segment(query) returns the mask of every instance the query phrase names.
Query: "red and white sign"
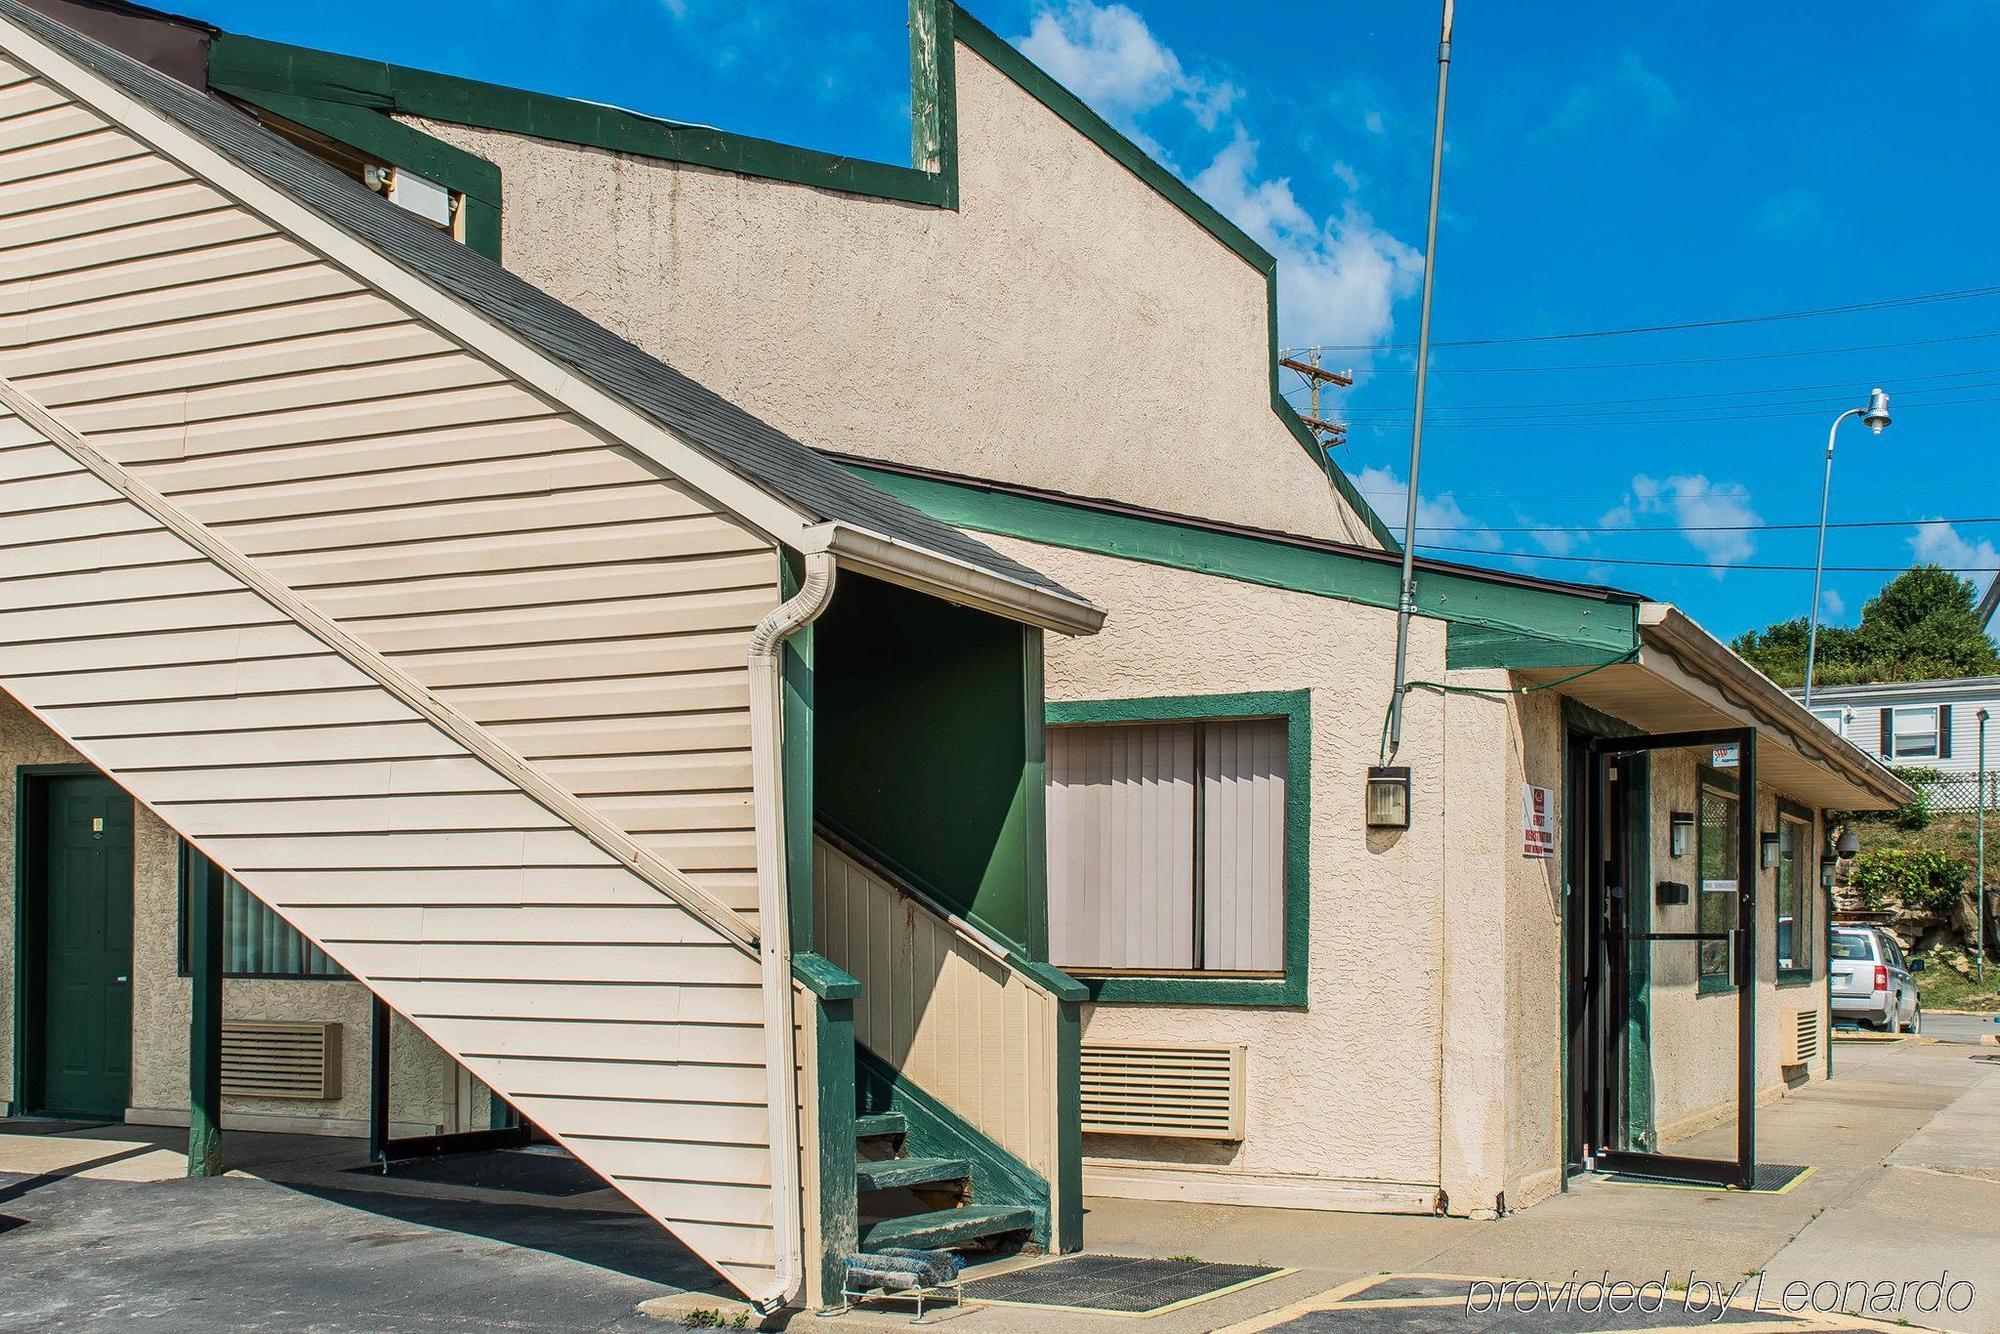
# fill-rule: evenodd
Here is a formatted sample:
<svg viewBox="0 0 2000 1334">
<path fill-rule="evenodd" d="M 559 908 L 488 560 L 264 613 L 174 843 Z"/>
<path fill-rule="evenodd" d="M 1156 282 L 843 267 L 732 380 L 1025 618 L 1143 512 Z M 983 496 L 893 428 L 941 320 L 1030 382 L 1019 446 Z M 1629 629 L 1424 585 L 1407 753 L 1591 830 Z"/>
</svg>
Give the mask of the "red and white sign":
<svg viewBox="0 0 2000 1334">
<path fill-rule="evenodd" d="M 1552 858 L 1555 850 L 1555 801 L 1553 788 L 1522 784 L 1522 819 L 1523 855 L 1532 858 Z"/>
</svg>

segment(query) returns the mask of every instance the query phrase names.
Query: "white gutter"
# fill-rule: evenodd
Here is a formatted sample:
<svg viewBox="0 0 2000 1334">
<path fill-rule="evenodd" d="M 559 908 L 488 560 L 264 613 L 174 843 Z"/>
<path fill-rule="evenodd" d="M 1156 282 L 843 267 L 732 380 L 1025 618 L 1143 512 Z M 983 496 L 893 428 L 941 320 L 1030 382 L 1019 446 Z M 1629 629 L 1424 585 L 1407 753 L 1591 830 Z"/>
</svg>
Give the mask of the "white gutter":
<svg viewBox="0 0 2000 1334">
<path fill-rule="evenodd" d="M 823 525 L 808 532 L 828 532 L 828 547 L 850 572 L 862 573 L 1001 617 L 1069 635 L 1093 635 L 1101 629 L 1107 612 L 1086 600 L 1059 590 L 1038 587 L 1002 576 L 945 555 L 845 523 Z"/>
<path fill-rule="evenodd" d="M 1865 791 L 1872 792 L 1890 806 L 1901 806 L 1914 799 L 1914 792 L 1883 765 L 1825 727 L 1806 707 L 1671 604 L 1646 602 L 1639 608 L 1639 623 L 1643 637 L 1651 639 L 1670 657 L 1685 657 L 1699 663 L 1711 681 L 1733 688 L 1751 724 L 1761 720 L 1784 735 L 1795 751 L 1816 760 Z"/>
<path fill-rule="evenodd" d="M 790 903 L 783 800 L 783 680 L 781 664 L 783 641 L 823 614 L 834 590 L 835 563 L 826 543 L 830 531 L 823 526 L 806 532 L 805 581 L 798 592 L 763 618 L 751 633 L 748 652 L 761 964 L 769 1109 L 774 1241 L 777 1263 L 773 1290 L 757 1304 L 765 1313 L 797 1302 L 803 1281 L 802 1194 L 797 1110 L 799 1100 L 789 926 Z"/>
</svg>

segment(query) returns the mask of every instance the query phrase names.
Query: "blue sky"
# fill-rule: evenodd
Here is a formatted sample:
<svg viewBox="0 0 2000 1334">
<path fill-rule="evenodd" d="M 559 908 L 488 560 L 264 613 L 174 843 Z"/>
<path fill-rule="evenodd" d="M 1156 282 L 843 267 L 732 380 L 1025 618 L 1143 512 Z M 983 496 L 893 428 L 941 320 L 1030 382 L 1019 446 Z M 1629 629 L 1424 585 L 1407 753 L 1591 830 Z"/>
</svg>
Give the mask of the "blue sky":
<svg viewBox="0 0 2000 1334">
<path fill-rule="evenodd" d="M 1834 0 L 1811 6 L 1467 2 L 1459 7 L 1433 336 L 1442 341 L 1501 339 L 1758 316 L 1994 286 L 1992 137 L 2000 96 L 1985 57 L 2000 46 L 2000 2 L 1932 0 L 1908 7 Z M 1920 555 L 1963 570 L 1982 586 L 2000 564 L 2000 525 L 1963 522 L 2000 515 L 2000 293 L 1694 331 L 1447 348 L 1435 354 L 1422 486 L 1425 539 L 1465 559 L 1612 583 L 1675 601 L 1722 635 L 1807 610 L 1811 573 L 1744 567 L 1811 564 L 1812 531 L 1716 528 L 1813 522 L 1827 423 L 1879 382 L 1895 396 L 1896 424 L 1879 442 L 1852 422 L 1840 434 L 1832 518 L 1883 524 L 1832 532 L 1828 565 L 1901 567 Z M 1351 346 L 1326 358 L 1363 372 L 1342 407 L 1354 426 L 1339 460 L 1400 527 L 1422 237 L 1437 19 L 1435 6 L 973 0 L 972 11 L 1023 47 L 1280 255 L 1282 340 Z M 908 161 L 907 49 L 901 0 L 830 6 L 793 1 L 675 0 L 304 5 L 194 0 L 179 7 L 233 30 L 602 101 L 833 151 Z M 1830 574 L 1828 616 L 1850 622 L 1886 574 Z M 1723 569 L 1617 565 L 1617 561 L 1691 562 Z"/>
</svg>

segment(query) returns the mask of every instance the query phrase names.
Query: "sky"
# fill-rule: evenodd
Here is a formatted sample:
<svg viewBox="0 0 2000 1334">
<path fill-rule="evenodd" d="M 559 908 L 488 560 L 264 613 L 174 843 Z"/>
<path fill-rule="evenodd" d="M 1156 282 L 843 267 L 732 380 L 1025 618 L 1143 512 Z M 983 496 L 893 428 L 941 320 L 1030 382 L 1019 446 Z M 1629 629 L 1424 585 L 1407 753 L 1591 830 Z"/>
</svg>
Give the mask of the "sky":
<svg viewBox="0 0 2000 1334">
<path fill-rule="evenodd" d="M 1851 420 L 1838 433 L 1831 520 L 1828 542 L 1824 618 L 1849 625 L 1891 572 L 1922 558 L 1959 570 L 1982 588 L 2000 566 L 2000 282 L 1992 242 L 2000 176 L 1991 169 L 2000 92 L 1986 56 L 2000 46 L 2000 0 L 1824 1 L 1814 6 L 1465 1 L 1455 30 L 1420 504 L 1420 544 L 1444 557 L 1614 585 L 1672 601 L 1722 636 L 1807 612 L 1827 427 L 1877 384 L 1891 392 L 1895 423 L 1879 440 Z M 1438 8 L 1419 3 L 1308 6 L 1257 0 L 1224 6 L 1180 0 L 970 0 L 969 6 L 1279 256 L 1281 340 L 1358 374 L 1335 408 L 1352 426 L 1335 458 L 1399 531 L 1403 520 L 1435 81 Z M 904 0 L 828 5 L 796 0 L 605 0 L 273 5 L 266 0 L 188 0 L 172 7 L 237 31 L 598 101 L 835 152 L 908 163 L 908 63 Z M 1602 337 L 1572 335 L 1695 323 L 1710 327 Z"/>
</svg>

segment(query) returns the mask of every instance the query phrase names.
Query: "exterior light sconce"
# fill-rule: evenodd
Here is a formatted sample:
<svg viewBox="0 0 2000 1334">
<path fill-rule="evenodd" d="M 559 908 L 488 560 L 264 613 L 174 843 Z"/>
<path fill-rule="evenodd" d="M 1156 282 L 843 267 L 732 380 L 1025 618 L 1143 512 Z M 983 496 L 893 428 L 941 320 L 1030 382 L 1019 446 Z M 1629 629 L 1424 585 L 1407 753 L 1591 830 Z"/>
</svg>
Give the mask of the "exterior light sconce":
<svg viewBox="0 0 2000 1334">
<path fill-rule="evenodd" d="M 1687 854 L 1695 828 L 1695 816 L 1692 812 L 1675 811 L 1670 813 L 1670 831 L 1669 850 L 1671 858 L 1679 858 Z"/>
<path fill-rule="evenodd" d="M 1780 863 L 1780 836 L 1776 833 L 1762 833 L 1760 837 L 1760 864 L 1763 869 L 1775 869 Z"/>
<path fill-rule="evenodd" d="M 1852 826 L 1846 826 L 1842 831 L 1837 842 L 1836 849 L 1839 856 L 1844 859 L 1857 855 L 1860 850 L 1859 839 Z"/>
<path fill-rule="evenodd" d="M 1408 828 L 1410 823 L 1411 770 L 1404 766 L 1371 766 L 1368 771 L 1366 785 L 1365 817 L 1368 828 Z"/>
<path fill-rule="evenodd" d="M 1830 890 L 1834 887 L 1835 874 L 1839 860 L 1837 856 L 1829 853 L 1820 858 L 1820 879 L 1822 888 Z"/>
</svg>

